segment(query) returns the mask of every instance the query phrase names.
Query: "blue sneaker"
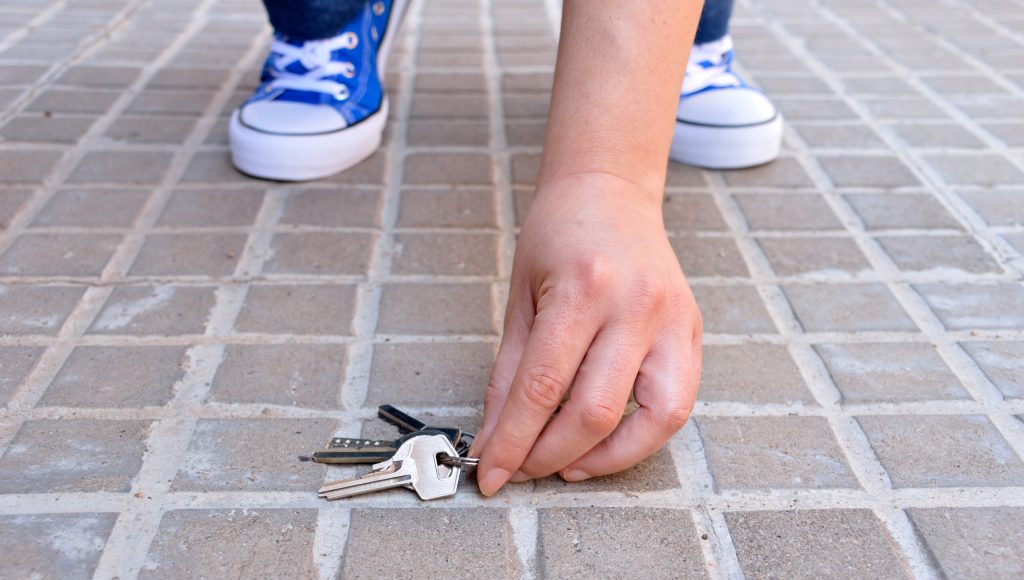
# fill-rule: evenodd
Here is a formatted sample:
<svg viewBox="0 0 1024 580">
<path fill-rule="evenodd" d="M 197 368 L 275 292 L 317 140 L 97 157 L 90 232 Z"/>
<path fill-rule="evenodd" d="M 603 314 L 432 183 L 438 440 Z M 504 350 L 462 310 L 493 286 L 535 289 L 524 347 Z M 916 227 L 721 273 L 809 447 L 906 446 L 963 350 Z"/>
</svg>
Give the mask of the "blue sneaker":
<svg viewBox="0 0 1024 580">
<path fill-rule="evenodd" d="M 261 83 L 252 97 L 232 114 L 229 133 L 232 159 L 236 168 L 249 175 L 275 180 L 296 181 L 322 178 L 350 168 L 368 157 L 379 148 L 388 114 L 388 100 L 383 88 L 382 79 L 388 56 L 409 0 L 368 0 L 360 14 L 336 36 L 328 39 L 302 42 L 276 36 L 262 72 Z"/>
<path fill-rule="evenodd" d="M 675 132 L 670 152 L 670 158 L 681 163 L 715 169 L 732 169 L 750 167 L 770 162 L 778 157 L 781 148 L 783 129 L 783 119 L 773 104 L 761 91 L 746 84 L 730 69 L 734 58 L 732 39 L 728 36 L 720 40 L 693 46 L 689 60 L 679 102 Z"/>
</svg>

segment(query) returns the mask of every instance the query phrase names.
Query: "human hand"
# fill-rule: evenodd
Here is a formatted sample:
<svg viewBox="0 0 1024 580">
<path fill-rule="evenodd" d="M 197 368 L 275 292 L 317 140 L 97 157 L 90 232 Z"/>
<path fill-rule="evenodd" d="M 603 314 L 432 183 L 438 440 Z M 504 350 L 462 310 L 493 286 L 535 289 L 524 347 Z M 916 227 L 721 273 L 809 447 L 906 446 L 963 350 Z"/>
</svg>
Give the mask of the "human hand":
<svg viewBox="0 0 1024 580">
<path fill-rule="evenodd" d="M 486 394 L 483 425 L 470 453 L 481 458 L 477 476 L 482 494 L 493 495 L 508 481 L 518 482 L 557 473 L 569 482 L 625 470 L 658 450 L 688 419 L 699 385 L 702 322 L 699 311 L 664 229 L 660 197 L 630 182 L 606 174 L 578 174 L 539 188 L 521 231 L 512 272 L 502 340 Z M 623 419 L 623 412 L 632 392 L 639 409 Z M 551 417 L 567 392 L 570 397 L 558 414 Z"/>
</svg>

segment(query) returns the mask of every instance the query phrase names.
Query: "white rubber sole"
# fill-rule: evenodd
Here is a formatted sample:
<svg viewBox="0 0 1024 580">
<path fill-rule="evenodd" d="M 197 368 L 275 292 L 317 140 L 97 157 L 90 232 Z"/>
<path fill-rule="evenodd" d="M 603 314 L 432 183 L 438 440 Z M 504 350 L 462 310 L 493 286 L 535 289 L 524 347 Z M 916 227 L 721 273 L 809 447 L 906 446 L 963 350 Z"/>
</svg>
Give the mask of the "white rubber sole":
<svg viewBox="0 0 1024 580">
<path fill-rule="evenodd" d="M 778 114 L 774 119 L 765 123 L 740 127 L 719 127 L 676 122 L 675 131 L 670 151 L 670 158 L 675 161 L 689 165 L 712 169 L 739 169 L 765 164 L 777 158 L 781 149 L 783 130 L 783 118 Z"/>
<path fill-rule="evenodd" d="M 386 95 L 380 109 L 374 114 L 358 124 L 335 132 L 313 135 L 285 135 L 265 133 L 248 127 L 241 122 L 237 110 L 232 114 L 229 131 L 231 155 L 233 163 L 238 170 L 250 176 L 279 181 L 302 181 L 324 178 L 353 167 L 370 156 L 380 147 L 389 109 Z"/>
<path fill-rule="evenodd" d="M 380 147 L 389 112 L 389 99 L 384 95 L 379 110 L 359 123 L 338 131 L 312 135 L 291 135 L 266 133 L 245 125 L 240 119 L 239 110 L 233 112 L 229 128 L 229 140 L 232 162 L 238 170 L 250 176 L 277 181 L 304 181 L 324 178 L 349 169 L 369 157 Z M 378 69 L 382 74 L 386 69 L 389 55 L 411 0 L 395 0 L 393 7 L 394 28 L 389 29 L 378 54 Z"/>
</svg>

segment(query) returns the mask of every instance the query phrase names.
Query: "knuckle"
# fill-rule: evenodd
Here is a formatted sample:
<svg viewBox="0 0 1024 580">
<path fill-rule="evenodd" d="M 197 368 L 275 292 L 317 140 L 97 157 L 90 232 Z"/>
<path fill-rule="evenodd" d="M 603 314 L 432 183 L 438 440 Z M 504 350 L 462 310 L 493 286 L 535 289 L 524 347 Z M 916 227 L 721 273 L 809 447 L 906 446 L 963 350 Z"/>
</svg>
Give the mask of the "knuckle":
<svg viewBox="0 0 1024 580">
<path fill-rule="evenodd" d="M 648 312 L 656 310 L 665 304 L 669 295 L 669 291 L 668 284 L 662 277 L 648 273 L 644 273 L 637 276 L 633 283 L 632 298 L 634 305 L 638 310 Z"/>
<path fill-rule="evenodd" d="M 572 294 L 584 299 L 601 296 L 613 285 L 616 278 L 613 265 L 607 258 L 600 256 L 592 256 L 577 263 L 574 269 Z"/>
<path fill-rule="evenodd" d="M 568 388 L 568 384 L 553 367 L 536 367 L 526 373 L 522 382 L 521 387 L 523 396 L 530 404 L 547 411 L 552 411 L 557 407 Z"/>
<path fill-rule="evenodd" d="M 661 416 L 661 421 L 667 432 L 674 433 L 681 430 L 688 420 L 692 411 L 692 405 L 676 403 L 666 407 Z"/>
<path fill-rule="evenodd" d="M 580 417 L 580 421 L 584 429 L 589 432 L 606 434 L 612 432 L 621 420 L 623 410 L 619 408 L 608 397 L 600 397 L 590 401 L 586 404 Z"/>
<path fill-rule="evenodd" d="M 505 396 L 505 391 L 496 382 L 492 381 L 487 384 L 484 396 L 484 402 L 485 408 L 490 408 L 499 405 Z"/>
</svg>

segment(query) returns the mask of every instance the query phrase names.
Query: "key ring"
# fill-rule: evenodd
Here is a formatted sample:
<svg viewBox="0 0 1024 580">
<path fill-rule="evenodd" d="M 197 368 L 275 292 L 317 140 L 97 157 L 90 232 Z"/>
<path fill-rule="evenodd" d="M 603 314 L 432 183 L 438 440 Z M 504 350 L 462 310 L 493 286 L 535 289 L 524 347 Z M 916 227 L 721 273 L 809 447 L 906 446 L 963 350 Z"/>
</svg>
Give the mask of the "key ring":
<svg viewBox="0 0 1024 580">
<path fill-rule="evenodd" d="M 454 456 L 443 454 L 438 454 L 438 463 L 452 467 L 473 468 L 477 467 L 479 463 L 479 458 L 469 457 Z"/>
</svg>

